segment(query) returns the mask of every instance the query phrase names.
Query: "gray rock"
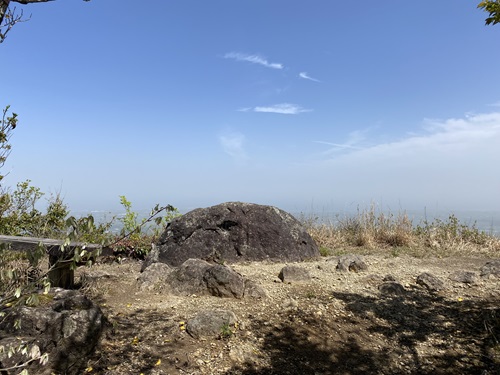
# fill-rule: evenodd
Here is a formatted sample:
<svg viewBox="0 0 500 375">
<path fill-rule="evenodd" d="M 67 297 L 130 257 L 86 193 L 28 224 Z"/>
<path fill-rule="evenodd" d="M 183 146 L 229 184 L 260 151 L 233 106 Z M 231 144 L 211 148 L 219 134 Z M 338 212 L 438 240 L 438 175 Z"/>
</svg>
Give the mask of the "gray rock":
<svg viewBox="0 0 500 375">
<path fill-rule="evenodd" d="M 390 281 L 380 284 L 378 288 L 381 294 L 387 296 L 393 295 L 396 296 L 401 296 L 405 294 L 406 292 L 405 288 L 400 284 L 396 282 Z"/>
<path fill-rule="evenodd" d="M 429 290 L 434 292 L 437 291 L 444 289 L 444 283 L 437 277 L 429 273 L 422 273 L 422 274 L 418 276 L 416 281 L 419 285 L 423 286 Z"/>
<path fill-rule="evenodd" d="M 295 299 L 291 298 L 289 298 L 284 301 L 283 302 L 281 305 L 282 310 L 286 311 L 290 311 L 297 310 L 298 308 L 298 303 Z"/>
<path fill-rule="evenodd" d="M 152 244 L 152 248 L 151 250 L 146 257 L 141 266 L 141 272 L 142 272 L 151 265 L 155 263 L 159 262 L 159 251 L 158 247 L 154 244 Z"/>
<path fill-rule="evenodd" d="M 161 282 L 165 282 L 172 270 L 173 269 L 166 264 L 162 263 L 153 263 L 144 270 L 139 276 L 137 280 L 138 285 L 139 289 L 144 290 L 152 290 L 157 285 Z"/>
<path fill-rule="evenodd" d="M 235 332 L 235 325 L 237 321 L 236 315 L 232 311 L 226 310 L 209 310 L 200 312 L 193 318 L 187 321 L 186 330 L 191 336 L 198 339 L 204 337 L 224 335 L 230 332 Z"/>
<path fill-rule="evenodd" d="M 207 288 L 203 277 L 206 271 L 212 267 L 213 265 L 205 261 L 198 259 L 189 259 L 169 274 L 165 283 L 171 290 L 175 294 L 181 295 L 202 294 L 207 294 Z"/>
<path fill-rule="evenodd" d="M 261 299 L 268 298 L 269 296 L 266 290 L 255 282 L 251 280 L 247 279 L 245 281 L 245 286 L 244 297 L 246 298 Z"/>
<path fill-rule="evenodd" d="M 455 272 L 449 276 L 449 279 L 453 281 L 468 284 L 476 284 L 479 282 L 479 278 L 477 274 L 475 272 L 463 271 L 457 271 Z"/>
<path fill-rule="evenodd" d="M 367 265 L 364 261 L 363 257 L 358 255 L 346 255 L 338 257 L 337 270 L 345 272 L 350 271 L 355 272 L 364 271 L 368 269 Z"/>
<path fill-rule="evenodd" d="M 242 276 L 227 266 L 219 265 L 214 265 L 207 270 L 204 274 L 203 279 L 210 294 L 214 296 L 223 297 L 243 298 L 245 287 L 245 281 Z"/>
<path fill-rule="evenodd" d="M 194 210 L 174 220 L 168 224 L 157 243 L 158 253 L 157 261 L 174 266 L 178 266 L 191 257 L 219 262 L 259 261 L 263 260 L 280 261 L 299 261 L 310 259 L 319 258 L 320 254 L 316 244 L 299 221 L 286 212 L 275 207 L 237 202 L 228 202 L 216 206 Z M 155 260 L 148 258 L 146 262 L 151 262 Z M 157 256 L 153 254 L 151 258 Z"/>
<path fill-rule="evenodd" d="M 241 298 L 245 297 L 254 298 L 266 298 L 267 294 L 264 289 L 256 284 L 252 281 L 247 279 L 226 265 L 212 264 L 200 259 L 189 259 L 179 267 L 169 272 L 163 284 L 168 289 L 173 293 L 179 295 L 210 295 L 229 298 Z"/>
<path fill-rule="evenodd" d="M 500 259 L 496 259 L 488 262 L 481 268 L 480 272 L 480 276 L 483 278 L 500 278 Z"/>
<path fill-rule="evenodd" d="M 35 374 L 48 373 L 62 373 L 71 375 L 83 373 L 87 356 L 92 353 L 100 337 L 106 321 L 100 308 L 92 303 L 89 299 L 77 291 L 71 290 L 52 289 L 49 294 L 39 296 L 46 302 L 34 307 L 24 306 L 12 311 L 0 323 L 0 345 L 15 345 L 23 341 L 30 346 L 37 344 L 41 353 L 48 353 L 49 362 L 42 368 L 37 360 L 28 365 L 29 372 Z M 27 360 L 19 355 L 9 358 L 0 353 L 0 367 L 9 367 L 19 363 Z M 14 323 L 19 318 L 21 322 L 21 329 L 14 329 Z"/>
<path fill-rule="evenodd" d="M 289 265 L 282 268 L 278 276 L 281 281 L 285 283 L 307 282 L 311 280 L 311 277 L 309 273 L 306 269 L 296 266 Z"/>
</svg>

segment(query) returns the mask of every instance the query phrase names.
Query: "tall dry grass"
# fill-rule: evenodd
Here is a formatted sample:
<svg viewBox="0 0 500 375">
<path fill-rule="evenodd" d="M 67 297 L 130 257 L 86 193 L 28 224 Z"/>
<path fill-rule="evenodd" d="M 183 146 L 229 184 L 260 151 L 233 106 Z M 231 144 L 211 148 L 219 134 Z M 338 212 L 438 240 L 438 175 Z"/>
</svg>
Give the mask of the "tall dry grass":
<svg viewBox="0 0 500 375">
<path fill-rule="evenodd" d="M 358 211 L 354 216 L 337 217 L 334 222 L 322 223 L 313 218 L 302 220 L 309 233 L 319 246 L 322 255 L 336 255 L 348 252 L 369 253 L 389 253 L 393 255 L 407 254 L 414 256 L 437 256 L 441 257 L 452 256 L 477 256 L 500 257 L 500 238 L 493 236 L 481 231 L 474 225 L 466 225 L 460 222 L 454 215 L 450 215 L 447 220 L 436 219 L 431 222 L 425 221 L 415 224 L 404 211 L 395 214 L 376 211 L 375 205 L 370 208 Z"/>
</svg>

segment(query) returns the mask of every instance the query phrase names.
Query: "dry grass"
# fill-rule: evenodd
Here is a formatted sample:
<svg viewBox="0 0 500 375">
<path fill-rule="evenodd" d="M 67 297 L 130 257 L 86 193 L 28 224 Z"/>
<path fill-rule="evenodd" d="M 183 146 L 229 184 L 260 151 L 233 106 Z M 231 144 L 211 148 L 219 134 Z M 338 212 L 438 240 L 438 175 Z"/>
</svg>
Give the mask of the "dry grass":
<svg viewBox="0 0 500 375">
<path fill-rule="evenodd" d="M 366 210 L 358 210 L 357 215 L 339 218 L 333 223 L 319 223 L 313 219 L 303 220 L 309 233 L 317 243 L 323 256 L 343 254 L 347 252 L 372 253 L 388 252 L 394 256 L 405 254 L 421 257 L 426 256 L 436 256 L 440 257 L 453 256 L 477 256 L 500 257 L 500 238 L 488 234 L 479 230 L 473 225 L 466 225 L 460 222 L 454 215 L 450 215 L 447 221 L 437 219 L 429 223 L 425 221 L 416 226 L 404 211 L 397 214 L 378 212 L 373 206 Z"/>
</svg>

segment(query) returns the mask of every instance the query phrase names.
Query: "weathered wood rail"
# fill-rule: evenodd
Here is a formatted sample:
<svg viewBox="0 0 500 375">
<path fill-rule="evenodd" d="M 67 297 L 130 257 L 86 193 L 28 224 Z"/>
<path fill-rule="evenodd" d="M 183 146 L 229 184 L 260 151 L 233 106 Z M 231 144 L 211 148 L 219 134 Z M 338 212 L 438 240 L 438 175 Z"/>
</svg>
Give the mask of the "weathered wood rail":
<svg viewBox="0 0 500 375">
<path fill-rule="evenodd" d="M 0 243 L 10 244 L 10 250 L 15 251 L 25 251 L 23 252 L 36 251 L 41 245 L 44 247 L 49 259 L 49 269 L 48 276 L 52 286 L 70 289 L 74 287 L 74 270 L 72 265 L 75 249 L 83 249 L 93 254 L 98 253 L 102 254 L 103 250 L 108 250 L 97 244 L 91 244 L 80 242 L 72 242 L 64 246 L 63 251 L 62 248 L 65 241 L 61 240 L 43 238 L 12 236 L 0 235 Z"/>
</svg>

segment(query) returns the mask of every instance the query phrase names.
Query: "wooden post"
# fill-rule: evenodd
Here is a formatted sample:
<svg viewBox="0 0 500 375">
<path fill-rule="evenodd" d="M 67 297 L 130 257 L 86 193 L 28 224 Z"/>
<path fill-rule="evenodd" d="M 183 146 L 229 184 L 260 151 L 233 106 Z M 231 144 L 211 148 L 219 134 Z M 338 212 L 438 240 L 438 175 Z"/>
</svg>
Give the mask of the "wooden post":
<svg viewBox="0 0 500 375">
<path fill-rule="evenodd" d="M 66 249 L 62 252 L 60 246 L 52 246 L 47 249 L 49 256 L 49 270 L 48 275 L 51 286 L 67 289 L 72 289 L 74 286 L 74 269 L 72 269 L 72 258 L 74 254 L 74 248 Z"/>
</svg>

